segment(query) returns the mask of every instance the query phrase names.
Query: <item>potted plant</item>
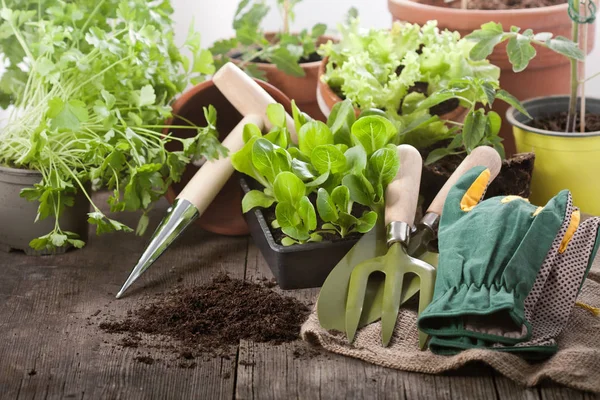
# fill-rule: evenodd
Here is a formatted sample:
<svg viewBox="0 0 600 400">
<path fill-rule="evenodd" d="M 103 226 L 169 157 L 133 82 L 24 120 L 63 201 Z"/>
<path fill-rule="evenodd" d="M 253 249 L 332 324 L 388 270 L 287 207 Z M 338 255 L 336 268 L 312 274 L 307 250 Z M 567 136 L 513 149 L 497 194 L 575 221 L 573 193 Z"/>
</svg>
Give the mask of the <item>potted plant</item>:
<svg viewBox="0 0 600 400">
<path fill-rule="evenodd" d="M 567 14 L 567 0 L 493 0 L 388 0 L 388 7 L 394 20 L 425 25 L 428 20 L 437 20 L 440 28 L 458 32 L 464 36 L 477 29 L 485 23 L 492 21 L 507 27 L 514 26 L 527 27 L 536 32 L 550 32 L 557 36 L 567 36 L 571 28 L 571 22 Z M 532 62 L 530 68 L 518 76 L 512 71 L 512 67 L 503 49 L 499 48 L 490 55 L 490 61 L 502 69 L 500 85 L 520 100 L 535 97 L 569 93 L 569 82 L 560 78 L 568 73 L 570 67 L 568 61 L 549 50 L 541 48 L 538 58 Z M 509 124 L 504 124 L 501 133 L 509 155 L 516 151 Z M 587 53 L 593 49 L 595 25 L 591 24 L 587 26 L 590 39 L 586 48 Z M 508 106 L 499 103 L 493 107 L 498 114 L 504 116 Z"/>
<path fill-rule="evenodd" d="M 590 2 L 581 8 L 578 2 L 572 2 L 569 14 L 573 20 L 572 29 L 572 40 L 543 32 L 535 33 L 530 29 L 521 32 L 519 28 L 513 26 L 509 32 L 504 32 L 502 25 L 493 23 L 485 24 L 469 37 L 478 43 L 473 49 L 473 58 L 483 57 L 499 43 L 508 41 L 507 54 L 515 72 L 524 70 L 536 54 L 534 45 L 548 49 L 566 57 L 571 66 L 570 81 L 565 75 L 563 79 L 569 82 L 571 90 L 570 96 L 549 96 L 530 99 L 522 103 L 526 111 L 511 109 L 507 112 L 507 117 L 513 127 L 517 149 L 535 152 L 537 161 L 532 180 L 532 201 L 538 204 L 543 204 L 558 191 L 567 188 L 572 192 L 575 204 L 584 212 L 599 215 L 600 211 L 598 200 L 600 192 L 598 185 L 593 184 L 597 179 L 597 173 L 600 169 L 600 99 L 587 97 L 585 91 L 585 82 L 593 77 L 585 79 L 579 74 L 579 62 L 585 65 L 585 53 L 579 46 L 584 48 L 587 41 L 588 29 L 580 29 L 580 24 L 591 23 L 596 11 L 594 3 Z M 584 37 L 580 41 L 580 33 Z"/>
<path fill-rule="evenodd" d="M 423 26 L 395 23 L 391 30 L 372 30 L 361 32 L 358 19 L 352 17 L 348 24 L 340 27 L 341 37 L 338 43 L 328 43 L 320 47 L 320 52 L 326 57 L 322 64 L 322 74 L 318 91 L 325 111 L 343 97 L 351 100 L 358 112 L 371 113 L 370 107 L 384 109 L 384 115 L 397 126 L 399 143 L 409 143 L 423 152 L 426 159 L 426 168 L 422 176 L 424 188 L 435 187 L 446 179 L 460 163 L 464 153 L 480 145 L 492 145 L 504 156 L 502 141 L 498 135 L 501 125 L 501 117 L 495 112 L 484 112 L 485 108 L 500 102 L 520 106 L 518 101 L 506 91 L 499 88 L 499 69 L 484 59 L 472 60 L 469 55 L 475 44 L 463 38 L 456 32 L 440 31 L 433 20 Z M 517 160 L 507 161 L 498 182 L 505 190 L 527 195 L 532 164 L 532 156 L 519 156 Z M 427 192 L 427 199 L 436 194 Z"/>
<path fill-rule="evenodd" d="M 186 125 L 196 131 L 195 137 L 183 139 L 162 135 L 163 121 L 171 116 L 170 100 L 186 86 L 189 77 L 198 80 L 214 69 L 209 59 L 201 58 L 188 65 L 187 73 L 181 72 L 185 61 L 173 41 L 171 8 L 168 2 L 154 3 L 139 0 L 126 3 L 116 0 L 81 1 L 64 8 L 60 1 L 44 2 L 45 13 L 39 14 L 39 2 L 24 2 L 9 9 L 4 1 L 0 10 L 2 37 L 0 47 L 11 63 L 1 82 L 4 100 L 16 106 L 0 135 L 0 190 L 3 194 L 0 210 L 2 235 L 0 239 L 4 247 L 24 249 L 27 243 L 38 252 L 55 252 L 70 247 L 82 247 L 87 229 L 85 221 L 96 225 L 96 233 L 133 230 L 104 214 L 92 199 L 91 189 L 106 188 L 113 192 L 108 199 L 111 211 L 145 210 L 135 231 L 142 235 L 148 224 L 147 210 L 163 195 L 170 183 L 180 179 L 182 171 L 191 158 L 216 157 L 223 153 L 215 131 L 216 113 L 212 107 L 204 109 L 208 125 L 202 128 Z M 199 36 L 192 33 L 187 43 L 193 52 L 199 53 Z M 165 143 L 178 140 L 183 148 L 179 151 L 166 151 Z M 51 224 L 37 226 L 31 217 L 32 213 L 36 220 L 51 220 Z M 26 200 L 39 202 L 27 211 Z"/>
<path fill-rule="evenodd" d="M 295 12 L 294 8 L 302 0 L 277 0 L 277 4 L 282 16 L 282 29 L 278 32 L 264 32 L 261 26 L 264 18 L 270 12 L 270 6 L 263 0 L 242 0 L 238 6 L 233 23 L 236 34 L 234 38 L 217 41 L 210 49 L 215 58 L 217 68 L 229 61 L 233 61 L 251 76 L 267 81 L 279 89 L 290 98 L 295 100 L 299 107 L 314 118 L 325 120 L 317 106 L 315 91 L 321 57 L 316 52 L 317 47 L 329 39 L 324 35 L 327 28 L 325 24 L 318 23 L 309 30 L 305 29 L 295 33 L 291 32 L 291 24 L 294 20 Z"/>
</svg>

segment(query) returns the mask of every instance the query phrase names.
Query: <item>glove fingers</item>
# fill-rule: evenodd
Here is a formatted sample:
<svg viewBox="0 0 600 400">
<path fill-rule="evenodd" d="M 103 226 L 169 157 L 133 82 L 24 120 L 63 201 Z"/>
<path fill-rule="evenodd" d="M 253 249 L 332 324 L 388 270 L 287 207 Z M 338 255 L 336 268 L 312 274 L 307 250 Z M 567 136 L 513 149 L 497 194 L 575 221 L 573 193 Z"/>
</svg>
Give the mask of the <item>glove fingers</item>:
<svg viewBox="0 0 600 400">
<path fill-rule="evenodd" d="M 482 166 L 476 166 L 463 175 L 449 191 L 443 210 L 442 217 L 448 222 L 458 219 L 466 212 L 471 210 L 481 201 L 490 182 L 491 176 L 490 170 Z"/>
</svg>

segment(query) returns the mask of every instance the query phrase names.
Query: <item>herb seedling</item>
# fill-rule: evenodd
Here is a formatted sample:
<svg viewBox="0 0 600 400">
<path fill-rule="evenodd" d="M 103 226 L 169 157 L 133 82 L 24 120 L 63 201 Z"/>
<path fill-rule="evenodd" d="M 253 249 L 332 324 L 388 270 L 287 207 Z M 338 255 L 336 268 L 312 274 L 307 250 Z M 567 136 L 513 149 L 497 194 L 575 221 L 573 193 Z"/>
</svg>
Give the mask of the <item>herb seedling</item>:
<svg viewBox="0 0 600 400">
<path fill-rule="evenodd" d="M 61 1 L 40 2 L 2 0 L 1 50 L 11 63 L 0 84 L 5 99 L 15 105 L 17 111 L 11 114 L 0 140 L 0 165 L 31 169 L 41 172 L 42 181 L 33 188 L 23 190 L 21 195 L 30 201 L 39 201 L 37 220 L 55 216 L 56 222 L 53 231 L 31 242 L 31 247 L 38 250 L 53 249 L 69 244 L 76 247 L 85 245 L 75 234 L 61 229 L 59 219 L 65 208 L 73 205 L 75 193 L 82 192 L 91 204 L 88 222 L 97 225 L 97 233 L 132 230 L 125 225 L 106 216 L 94 202 L 86 183 L 90 182 L 93 189 L 106 188 L 113 191 L 107 202 L 112 212 L 144 210 L 136 230 L 141 235 L 149 224 L 147 213 L 153 202 L 162 196 L 170 184 L 179 180 L 189 159 L 200 157 L 215 158 L 224 153 L 216 131 L 216 110 L 211 107 L 204 110 L 208 125 L 202 128 L 190 126 L 167 126 L 162 123 L 172 114 L 168 102 L 185 87 L 191 74 L 197 79 L 215 69 L 199 48 L 199 36 L 192 32 L 186 43 L 200 57 L 186 62 L 174 44 L 169 3 L 119 0 L 82 1 L 66 4 Z M 160 133 L 164 129 L 191 128 L 197 130 L 194 138 L 182 139 Z M 168 141 L 180 141 L 182 151 L 169 152 L 164 148 Z M 188 73 L 181 73 L 182 66 L 186 66 Z"/>
<path fill-rule="evenodd" d="M 596 7 L 593 1 L 584 1 L 585 7 L 580 7 L 579 0 L 569 0 L 569 15 L 572 20 L 572 40 L 559 36 L 555 37 L 551 32 L 534 33 L 530 28 L 522 32 L 520 28 L 514 26 L 506 33 L 501 24 L 492 22 L 482 25 L 480 29 L 465 37 L 476 43 L 471 52 L 471 59 L 480 60 L 489 56 L 497 44 L 508 41 L 506 48 L 507 54 L 515 72 L 523 71 L 536 55 L 535 45 L 547 48 L 570 59 L 571 65 L 571 89 L 566 132 L 572 132 L 576 130 L 577 112 L 577 101 L 579 92 L 581 89 L 580 129 L 581 133 L 585 132 L 585 92 L 584 88 L 585 82 L 600 74 L 582 80 L 579 76 L 578 62 L 585 64 L 587 41 L 587 29 L 584 30 L 583 50 L 579 46 L 579 25 L 591 23 L 595 20 Z"/>
<path fill-rule="evenodd" d="M 309 59 L 316 51 L 317 40 L 326 32 L 326 25 L 319 23 L 313 26 L 310 31 L 305 29 L 297 34 L 290 33 L 290 23 L 294 21 L 295 15 L 294 7 L 302 0 L 277 0 L 277 5 L 281 12 L 283 21 L 282 31 L 277 33 L 272 37 L 267 37 L 261 27 L 264 18 L 269 13 L 270 8 L 264 0 L 242 0 L 239 4 L 236 11 L 233 24 L 236 34 L 235 38 L 217 41 L 210 50 L 215 57 L 217 68 L 229 61 L 232 51 L 237 51 L 240 62 L 240 67 L 253 77 L 264 79 L 266 75 L 257 67 L 256 62 L 266 62 L 274 64 L 282 71 L 291 76 L 301 77 L 305 74 L 299 63 Z"/>
</svg>

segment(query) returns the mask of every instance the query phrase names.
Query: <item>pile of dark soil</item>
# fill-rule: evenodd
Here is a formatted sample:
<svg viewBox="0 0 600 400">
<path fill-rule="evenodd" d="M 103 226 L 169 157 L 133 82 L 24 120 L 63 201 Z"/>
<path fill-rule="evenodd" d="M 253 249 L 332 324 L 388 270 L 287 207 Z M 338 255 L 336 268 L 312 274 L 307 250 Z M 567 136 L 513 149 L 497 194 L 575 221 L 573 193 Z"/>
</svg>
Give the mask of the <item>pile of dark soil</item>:
<svg viewBox="0 0 600 400">
<path fill-rule="evenodd" d="M 567 3 L 567 0 L 469 0 L 468 5 L 468 9 L 487 10 L 525 9 L 530 8 L 535 8 L 551 6 Z M 455 0 L 451 2 L 447 2 L 446 0 L 420 0 L 421 3 L 444 7 L 459 8 L 461 7 L 461 0 Z"/>
<path fill-rule="evenodd" d="M 170 293 L 161 296 L 146 306 L 130 312 L 125 320 L 114 322 L 105 321 L 100 324 L 101 329 L 109 333 L 127 333 L 120 343 L 121 347 L 136 347 L 141 340 L 140 333 L 172 338 L 176 341 L 165 346 L 186 359 L 193 359 L 196 352 L 209 353 L 217 353 L 244 340 L 277 344 L 297 340 L 301 325 L 308 316 L 309 310 L 306 305 L 292 298 L 283 296 L 260 284 L 230 278 L 223 274 L 213 279 L 212 283 L 206 285 L 177 289 Z M 150 365 L 150 360 L 143 357 L 139 361 Z"/>
<path fill-rule="evenodd" d="M 555 132 L 565 132 L 567 127 L 568 113 L 566 112 L 561 112 L 533 120 L 529 125 L 535 128 Z M 585 117 L 586 126 L 585 127 L 585 132 L 595 132 L 600 131 L 600 115 L 588 113 Z M 576 117 L 576 128 L 573 132 L 580 132 L 580 120 L 581 122 L 579 111 Z"/>
</svg>

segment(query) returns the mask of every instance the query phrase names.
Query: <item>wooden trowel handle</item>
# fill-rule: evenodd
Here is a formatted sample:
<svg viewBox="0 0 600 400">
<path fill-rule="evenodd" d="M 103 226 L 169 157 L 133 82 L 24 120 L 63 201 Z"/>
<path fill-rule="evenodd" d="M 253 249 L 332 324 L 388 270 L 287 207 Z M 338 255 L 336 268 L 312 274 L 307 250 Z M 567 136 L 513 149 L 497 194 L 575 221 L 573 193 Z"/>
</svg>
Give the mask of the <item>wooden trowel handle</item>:
<svg viewBox="0 0 600 400">
<path fill-rule="evenodd" d="M 498 152 L 490 146 L 481 146 L 473 150 L 462 162 L 450 177 L 436 196 L 427 210 L 428 213 L 434 213 L 438 215 L 442 215 L 442 210 L 447 196 L 451 188 L 458 180 L 462 176 L 473 167 L 478 166 L 484 166 L 490 170 L 490 182 L 493 181 L 500 171 L 502 165 L 502 161 Z"/>
<path fill-rule="evenodd" d="M 420 153 L 413 147 L 409 145 L 399 145 L 397 148 L 400 165 L 399 171 L 394 179 L 388 186 L 385 193 L 385 220 L 386 226 L 392 222 L 404 222 L 412 226 L 414 221 L 418 200 L 422 167 L 423 162 Z"/>
<path fill-rule="evenodd" d="M 266 116 L 266 109 L 269 104 L 277 103 L 272 97 L 251 78 L 233 63 L 227 62 L 213 77 L 213 82 L 230 103 L 244 116 L 255 114 L 261 116 L 266 127 L 270 130 L 271 126 Z M 293 142 L 297 144 L 297 136 L 294 123 L 293 118 L 286 113 L 286 123 Z"/>
<path fill-rule="evenodd" d="M 191 202 L 198 210 L 201 216 L 210 203 L 211 203 L 233 173 L 234 169 L 231 163 L 231 155 L 241 149 L 244 145 L 243 138 L 243 129 L 246 124 L 253 123 L 262 129 L 264 126 L 262 117 L 258 115 L 252 114 L 243 118 L 240 122 L 227 136 L 221 144 L 229 150 L 228 157 L 206 162 L 197 172 L 177 197 Z"/>
</svg>

